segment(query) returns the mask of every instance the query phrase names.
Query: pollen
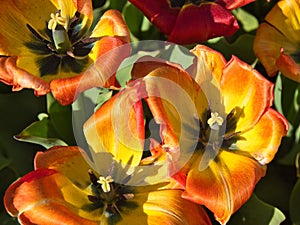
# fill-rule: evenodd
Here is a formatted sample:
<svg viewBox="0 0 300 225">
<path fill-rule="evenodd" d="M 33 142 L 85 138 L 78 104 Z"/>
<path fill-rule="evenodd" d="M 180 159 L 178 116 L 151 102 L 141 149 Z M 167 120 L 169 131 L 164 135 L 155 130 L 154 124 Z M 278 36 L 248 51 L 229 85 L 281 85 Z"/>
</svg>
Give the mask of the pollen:
<svg viewBox="0 0 300 225">
<path fill-rule="evenodd" d="M 106 192 L 110 192 L 111 189 L 110 184 L 110 183 L 114 182 L 113 178 L 110 176 L 104 177 L 100 176 L 98 181 L 96 182 L 100 184 L 101 184 L 101 189 L 102 187 L 103 192 L 108 193 Z"/>
<path fill-rule="evenodd" d="M 55 14 L 53 13 L 50 14 L 51 19 L 49 20 L 48 25 L 48 29 L 53 31 L 54 30 L 55 30 L 58 24 L 64 26 L 65 28 L 67 21 L 67 19 L 61 16 L 61 15 L 60 11 L 56 12 Z"/>
<path fill-rule="evenodd" d="M 207 122 L 209 126 L 213 129 L 219 128 L 217 127 L 215 126 L 220 126 L 222 125 L 224 120 L 223 119 L 221 116 L 220 117 L 218 112 L 212 112 L 211 114 L 211 118 L 208 119 Z"/>
</svg>

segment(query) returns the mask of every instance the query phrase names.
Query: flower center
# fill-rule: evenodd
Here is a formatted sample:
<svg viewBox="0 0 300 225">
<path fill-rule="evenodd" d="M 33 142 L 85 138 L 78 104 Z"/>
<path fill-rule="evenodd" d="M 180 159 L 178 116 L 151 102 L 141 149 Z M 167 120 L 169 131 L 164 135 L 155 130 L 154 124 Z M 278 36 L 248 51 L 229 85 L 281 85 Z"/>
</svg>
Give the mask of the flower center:
<svg viewBox="0 0 300 225">
<path fill-rule="evenodd" d="M 127 186 L 120 184 L 116 184 L 111 176 L 100 176 L 99 179 L 96 176 L 91 170 L 88 171 L 91 182 L 92 187 L 93 195 L 88 195 L 89 200 L 93 203 L 96 207 L 104 209 L 104 215 L 108 218 L 115 218 L 120 217 L 120 208 L 125 206 L 127 204 L 123 204 L 128 200 L 134 198 L 134 194 L 129 189 Z"/>
<path fill-rule="evenodd" d="M 239 132 L 235 132 L 236 125 L 237 121 L 235 114 L 235 108 L 224 119 L 220 116 L 218 112 L 209 112 L 211 111 L 206 112 L 203 118 L 206 123 L 202 123 L 200 120 L 200 132 L 198 144 L 197 149 L 202 150 L 206 148 L 207 146 L 211 146 L 213 150 L 218 151 L 220 147 L 224 148 L 224 147 L 228 148 L 229 147 L 236 142 Z M 220 132 L 222 126 L 226 125 L 226 128 Z"/>
<path fill-rule="evenodd" d="M 50 16 L 51 18 L 48 23 L 48 29 L 52 31 L 52 36 L 57 53 L 62 54 L 70 52 L 68 51 L 72 52 L 72 45 L 69 39 L 69 36 L 67 32 L 68 28 L 67 19 L 61 16 L 60 10 L 54 14 L 53 12 Z"/>
<path fill-rule="evenodd" d="M 72 72 L 77 74 L 85 70 L 91 62 L 88 56 L 95 43 L 100 38 L 88 37 L 89 24 L 84 22 L 85 16 L 78 12 L 77 11 L 71 19 L 63 17 L 60 9 L 56 12 L 50 14 L 50 18 L 44 30 L 36 30 L 28 24 L 27 25 L 28 30 L 34 35 L 31 41 L 24 44 L 36 55 L 35 62 L 39 70 L 41 77 L 47 75 L 56 75 L 61 72 L 69 73 Z"/>
</svg>

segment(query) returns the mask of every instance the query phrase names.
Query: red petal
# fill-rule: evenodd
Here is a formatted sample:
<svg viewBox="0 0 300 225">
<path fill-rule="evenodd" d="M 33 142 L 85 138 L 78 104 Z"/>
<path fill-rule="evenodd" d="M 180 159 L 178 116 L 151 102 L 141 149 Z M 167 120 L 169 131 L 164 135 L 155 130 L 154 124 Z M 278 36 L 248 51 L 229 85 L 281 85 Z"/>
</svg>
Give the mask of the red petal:
<svg viewBox="0 0 300 225">
<path fill-rule="evenodd" d="M 232 35 L 237 31 L 239 27 L 237 22 L 234 16 L 226 9 L 219 4 L 211 3 L 203 3 L 198 6 L 191 4 L 185 5 L 181 10 L 177 18 L 176 23 L 168 39 L 168 41 L 180 44 L 188 44 L 205 41 L 211 38 L 222 36 L 228 36 Z"/>
<path fill-rule="evenodd" d="M 168 0 L 142 0 L 144 1 L 138 0 L 129 0 L 130 2 L 143 12 L 146 17 L 163 33 L 166 34 L 170 34 L 172 30 L 176 20 L 177 14 L 178 14 L 180 9 L 178 8 L 172 8 Z"/>
<path fill-rule="evenodd" d="M 282 49 L 280 54 L 276 61 L 276 65 L 282 74 L 291 79 L 297 82 L 300 82 L 300 67 L 289 55 L 285 54 L 283 49 Z"/>
<path fill-rule="evenodd" d="M 217 0 L 216 3 L 217 3 L 225 7 L 226 7 L 226 9 L 230 10 L 238 8 L 248 4 L 255 1 L 256 0 Z"/>
<path fill-rule="evenodd" d="M 80 12 L 82 14 L 87 15 L 91 22 L 93 19 L 93 12 L 92 1 L 82 0 L 73 0 L 73 2 L 78 12 Z"/>
</svg>

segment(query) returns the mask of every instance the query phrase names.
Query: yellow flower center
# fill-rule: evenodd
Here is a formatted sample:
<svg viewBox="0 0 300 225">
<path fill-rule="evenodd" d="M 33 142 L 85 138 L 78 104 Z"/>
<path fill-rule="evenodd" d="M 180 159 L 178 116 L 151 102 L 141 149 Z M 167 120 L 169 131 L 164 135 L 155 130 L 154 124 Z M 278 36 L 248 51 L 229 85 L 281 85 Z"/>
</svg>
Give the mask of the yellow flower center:
<svg viewBox="0 0 300 225">
<path fill-rule="evenodd" d="M 100 176 L 98 181 L 96 182 L 102 185 L 101 186 L 102 189 L 105 193 L 110 192 L 111 189 L 110 184 L 110 183 L 114 182 L 114 181 L 111 176 L 104 177 Z"/>
</svg>

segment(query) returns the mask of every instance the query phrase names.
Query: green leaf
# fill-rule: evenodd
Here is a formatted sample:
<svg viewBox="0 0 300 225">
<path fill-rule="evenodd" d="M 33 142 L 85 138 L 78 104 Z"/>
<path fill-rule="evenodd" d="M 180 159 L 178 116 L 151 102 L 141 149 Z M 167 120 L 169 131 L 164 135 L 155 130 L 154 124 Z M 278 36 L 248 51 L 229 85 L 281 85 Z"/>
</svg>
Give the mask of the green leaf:
<svg viewBox="0 0 300 225">
<path fill-rule="evenodd" d="M 280 75 L 281 79 L 281 102 L 282 112 L 283 114 L 288 120 L 292 126 L 297 126 L 299 122 L 299 118 L 300 114 L 298 113 L 300 108 L 299 97 L 300 84 L 285 77 Z"/>
<path fill-rule="evenodd" d="M 11 160 L 11 168 L 15 170 L 18 175 L 22 175 L 32 170 L 33 166 L 33 158 L 37 150 L 38 150 L 42 147 L 28 143 L 22 143 L 14 140 L 13 136 L 19 133 L 23 129 L 29 125 L 31 121 L 36 121 L 36 115 L 40 112 L 46 111 L 45 104 L 45 99 L 43 96 L 39 97 L 35 96 L 32 90 L 27 90 L 25 89 L 19 92 L 0 94 L 0 103 L 1 107 L 0 114 L 0 148 L 1 154 L 9 160 Z M 2 181 L 0 181 L 1 185 L 2 185 Z"/>
<path fill-rule="evenodd" d="M 207 46 L 208 46 L 216 50 L 221 52 L 228 61 L 230 59 L 232 55 L 234 55 L 241 59 L 249 64 L 252 64 L 256 59 L 256 57 L 253 51 L 253 47 L 254 35 L 248 34 L 243 34 L 238 37 L 233 43 L 229 43 L 224 37 L 216 39 L 213 39 L 207 42 Z"/>
<path fill-rule="evenodd" d="M 233 215 L 227 225 L 278 225 L 283 221 L 285 220 L 285 216 L 280 210 L 273 206 L 264 202 L 257 197 L 257 196 L 253 194 L 249 200 Z"/>
<path fill-rule="evenodd" d="M 141 28 L 143 23 L 144 17 L 143 13 L 134 6 L 135 5 L 130 4 L 126 4 L 123 11 L 124 18 L 129 29 L 134 36 L 139 37 L 141 33 Z"/>
<path fill-rule="evenodd" d="M 63 141 L 55 137 L 58 137 L 58 135 L 54 129 L 50 120 L 46 117 L 45 116 L 42 120 L 34 122 L 20 133 L 19 134 L 14 136 L 15 139 L 19 141 L 27 142 L 41 145 L 46 148 L 49 148 L 57 145 L 61 145 L 66 146 L 67 144 Z"/>
<path fill-rule="evenodd" d="M 19 225 L 18 220 L 17 222 L 17 218 L 14 218 L 10 216 L 5 212 L 4 211 L 0 213 L 0 220 L 2 225 Z"/>
<path fill-rule="evenodd" d="M 12 160 L 5 157 L 1 154 L 0 155 L 0 170 L 4 169 L 6 167 L 10 164 Z"/>
<path fill-rule="evenodd" d="M 85 122 L 94 112 L 95 108 L 97 104 L 98 97 L 100 90 L 100 88 L 92 88 L 84 92 L 79 94 L 76 100 L 72 105 L 72 112 L 73 128 L 74 136 L 76 141 L 76 145 L 80 146 L 82 148 L 87 150 L 88 148 L 85 137 L 83 131 L 83 126 Z"/>
<path fill-rule="evenodd" d="M 69 145 L 74 145 L 76 144 L 75 139 L 73 134 L 72 115 L 72 110 L 71 106 L 63 106 L 58 103 L 53 97 L 50 93 L 47 96 L 47 107 L 50 120 L 50 122 L 53 128 L 58 135 L 53 137 L 61 139 Z"/>
<path fill-rule="evenodd" d="M 256 17 L 249 13 L 243 9 L 241 8 L 239 8 L 232 11 L 238 21 L 242 24 L 242 28 L 247 32 L 253 31 L 254 30 L 258 28 L 259 24 L 259 23 Z"/>
<path fill-rule="evenodd" d="M 195 57 L 188 49 L 182 46 L 173 44 L 175 45 L 173 45 L 167 46 L 158 57 L 174 63 L 180 64 L 184 69 L 186 69 L 193 64 Z"/>
<path fill-rule="evenodd" d="M 300 223 L 300 216 L 299 212 L 300 200 L 300 180 L 299 178 L 291 194 L 290 203 L 290 216 L 292 221 L 294 225 L 299 225 Z"/>
<path fill-rule="evenodd" d="M 116 9 L 120 11 L 122 11 L 122 10 L 124 6 L 127 2 L 127 0 L 109 0 L 109 7 L 107 8 L 112 9 Z"/>
</svg>

